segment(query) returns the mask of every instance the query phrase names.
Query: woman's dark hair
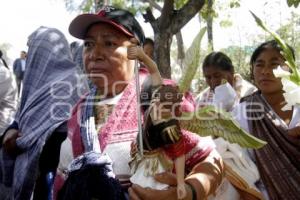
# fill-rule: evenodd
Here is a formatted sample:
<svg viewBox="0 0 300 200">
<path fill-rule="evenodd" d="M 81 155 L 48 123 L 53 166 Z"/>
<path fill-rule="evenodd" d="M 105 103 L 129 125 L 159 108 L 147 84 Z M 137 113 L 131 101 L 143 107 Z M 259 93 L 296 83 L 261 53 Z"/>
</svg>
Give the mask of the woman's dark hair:
<svg viewBox="0 0 300 200">
<path fill-rule="evenodd" d="M 213 52 L 211 53 L 205 57 L 202 67 L 204 70 L 204 68 L 213 67 L 217 68 L 223 71 L 226 71 L 234 73 L 234 67 L 230 58 L 225 54 L 221 52 Z"/>
<path fill-rule="evenodd" d="M 147 45 L 145 44 L 149 44 L 153 46 L 154 46 L 154 41 L 150 38 L 145 38 L 143 46 Z"/>
<path fill-rule="evenodd" d="M 282 49 L 275 40 L 269 40 L 271 41 L 267 41 L 261 44 L 256 48 L 252 54 L 250 61 L 250 76 L 252 80 L 254 79 L 253 72 L 253 66 L 256 60 L 261 53 L 268 48 L 272 48 L 280 52 L 282 51 Z M 295 59 L 295 53 L 293 48 L 289 45 L 287 45 L 290 50 L 291 50 L 294 61 Z"/>
</svg>

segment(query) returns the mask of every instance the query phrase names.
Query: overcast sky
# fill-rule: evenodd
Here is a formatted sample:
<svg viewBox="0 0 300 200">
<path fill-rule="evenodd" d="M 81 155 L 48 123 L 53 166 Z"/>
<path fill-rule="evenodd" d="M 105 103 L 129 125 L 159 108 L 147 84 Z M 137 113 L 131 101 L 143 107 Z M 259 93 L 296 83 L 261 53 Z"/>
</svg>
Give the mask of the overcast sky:
<svg viewBox="0 0 300 200">
<path fill-rule="evenodd" d="M 67 31 L 68 25 L 75 14 L 71 14 L 67 12 L 64 5 L 63 0 L 19 0 L 15 1 L 5 0 L 0 0 L 0 25 L 1 29 L 0 34 L 0 43 L 10 43 L 12 46 L 9 52 L 8 51 L 8 56 L 12 59 L 17 56 L 18 56 L 21 50 L 27 50 L 26 42 L 29 35 L 41 25 L 46 26 L 53 27 L 57 28 L 63 32 L 70 41 L 74 39 L 69 35 Z"/>
</svg>

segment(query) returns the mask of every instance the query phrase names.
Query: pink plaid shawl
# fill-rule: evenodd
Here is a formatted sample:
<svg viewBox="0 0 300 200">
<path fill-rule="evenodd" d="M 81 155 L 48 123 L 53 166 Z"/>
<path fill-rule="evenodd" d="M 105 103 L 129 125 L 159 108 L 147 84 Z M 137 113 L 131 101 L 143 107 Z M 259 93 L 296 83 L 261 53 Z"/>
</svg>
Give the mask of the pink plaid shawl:
<svg viewBox="0 0 300 200">
<path fill-rule="evenodd" d="M 108 119 L 105 125 L 101 128 L 99 137 L 102 152 L 108 144 L 130 141 L 135 141 L 137 134 L 137 113 L 136 109 L 137 107 L 135 87 L 134 81 L 131 81 L 125 89 L 121 98 Z M 191 170 L 193 166 L 205 158 L 212 150 L 215 147 L 211 137 L 202 138 L 197 135 L 187 131 L 183 130 L 182 131 L 185 144 L 186 164 L 186 170 Z M 74 108 L 72 115 L 68 123 L 68 136 L 72 143 L 73 156 L 76 157 L 84 153 L 84 148 L 80 134 L 80 123 L 81 109 L 82 105 L 85 101 L 85 99 L 81 99 Z M 192 112 L 195 108 L 195 103 L 193 98 L 190 93 L 185 93 L 182 104 L 182 110 Z M 56 177 L 55 194 L 62 185 L 64 180 L 60 177 Z M 140 71 L 140 81 L 144 81 L 148 73 L 144 71 Z M 165 80 L 164 84 L 176 84 L 171 80 Z"/>
<path fill-rule="evenodd" d="M 135 82 L 131 81 L 125 89 L 123 94 L 120 100 L 109 117 L 105 125 L 101 128 L 99 136 L 100 145 L 103 152 L 107 144 L 129 141 L 135 140 L 137 132 L 137 113 L 136 109 L 137 107 L 135 87 Z M 68 136 L 72 142 L 73 155 L 76 157 L 80 155 L 84 152 L 84 147 L 81 139 L 80 132 L 79 119 L 80 121 L 82 103 L 84 103 L 86 99 L 82 99 L 75 107 L 73 111 L 72 116 L 68 123 Z M 185 111 L 193 111 L 195 107 L 195 102 L 194 104 L 193 98 L 190 93 L 186 93 L 182 105 L 182 109 Z M 140 71 L 140 80 L 143 81 L 147 75 L 147 71 Z M 167 84 L 176 84 L 171 80 L 165 80 L 164 83 Z M 187 149 L 189 151 L 192 147 L 196 145 L 195 141 L 191 147 Z"/>
</svg>

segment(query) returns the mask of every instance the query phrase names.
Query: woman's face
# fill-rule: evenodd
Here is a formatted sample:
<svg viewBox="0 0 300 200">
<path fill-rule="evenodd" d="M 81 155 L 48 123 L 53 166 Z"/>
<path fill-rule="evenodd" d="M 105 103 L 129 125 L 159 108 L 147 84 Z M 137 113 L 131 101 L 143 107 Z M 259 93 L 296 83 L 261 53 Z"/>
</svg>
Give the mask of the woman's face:
<svg viewBox="0 0 300 200">
<path fill-rule="evenodd" d="M 214 88 L 222 84 L 222 80 L 224 79 L 228 81 L 232 86 L 233 82 L 233 73 L 231 72 L 222 70 L 214 66 L 208 66 L 203 68 L 203 72 L 206 82 L 212 90 L 216 89 Z"/>
<path fill-rule="evenodd" d="M 286 65 L 282 56 L 276 49 L 269 47 L 262 51 L 254 62 L 253 65 L 253 72 L 254 82 L 258 89 L 264 94 L 270 94 L 280 92 L 282 92 L 282 86 L 280 78 L 276 78 L 273 73 L 273 69 L 277 68 L 279 65 L 283 67 L 283 69 L 288 70 L 287 66 Z"/>
<path fill-rule="evenodd" d="M 100 23 L 92 26 L 88 31 L 85 38 L 84 43 L 83 59 L 85 68 L 88 75 L 91 80 L 97 87 L 99 89 L 104 92 L 104 95 L 113 96 L 121 92 L 127 86 L 128 82 L 133 78 L 134 72 L 134 61 L 127 58 L 127 48 L 130 44 L 130 38 L 120 31 L 116 29 L 109 24 L 105 23 Z"/>
</svg>

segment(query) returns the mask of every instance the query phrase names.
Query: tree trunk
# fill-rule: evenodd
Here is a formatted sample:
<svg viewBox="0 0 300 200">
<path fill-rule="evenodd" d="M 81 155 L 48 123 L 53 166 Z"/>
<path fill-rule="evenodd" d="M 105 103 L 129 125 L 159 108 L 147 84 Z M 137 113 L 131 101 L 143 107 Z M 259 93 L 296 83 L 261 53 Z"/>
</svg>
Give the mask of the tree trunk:
<svg viewBox="0 0 300 200">
<path fill-rule="evenodd" d="M 212 51 L 214 50 L 213 39 L 213 17 L 212 13 L 213 9 L 213 0 L 208 0 L 208 12 L 207 23 L 207 27 L 208 43 L 208 50 Z"/>
<path fill-rule="evenodd" d="M 154 50 L 155 51 L 154 58 L 156 60 L 159 70 L 161 73 L 162 77 L 167 78 L 171 78 L 170 52 L 170 48 L 172 40 L 172 35 L 174 34 L 169 33 L 166 31 L 155 35 L 155 42 L 156 42 Z"/>
<path fill-rule="evenodd" d="M 150 23 L 153 29 L 154 33 L 155 50 L 154 57 L 163 78 L 171 78 L 170 53 L 170 48 L 173 35 L 177 34 L 181 30 L 183 26 L 191 20 L 200 10 L 203 6 L 206 0 L 188 0 L 181 9 L 177 10 L 174 9 L 174 0 L 164 0 L 164 4 L 159 17 L 156 20 L 151 10 L 152 9 L 147 9 L 147 13 L 143 15 L 145 21 Z M 154 0 L 144 0 L 152 4 L 154 4 Z"/>
<path fill-rule="evenodd" d="M 177 48 L 178 48 L 177 50 L 178 54 L 177 58 L 180 63 L 178 64 L 180 64 L 180 68 L 183 69 L 182 62 L 185 56 L 183 41 L 182 34 L 180 30 L 176 35 L 177 43 Z"/>
</svg>

